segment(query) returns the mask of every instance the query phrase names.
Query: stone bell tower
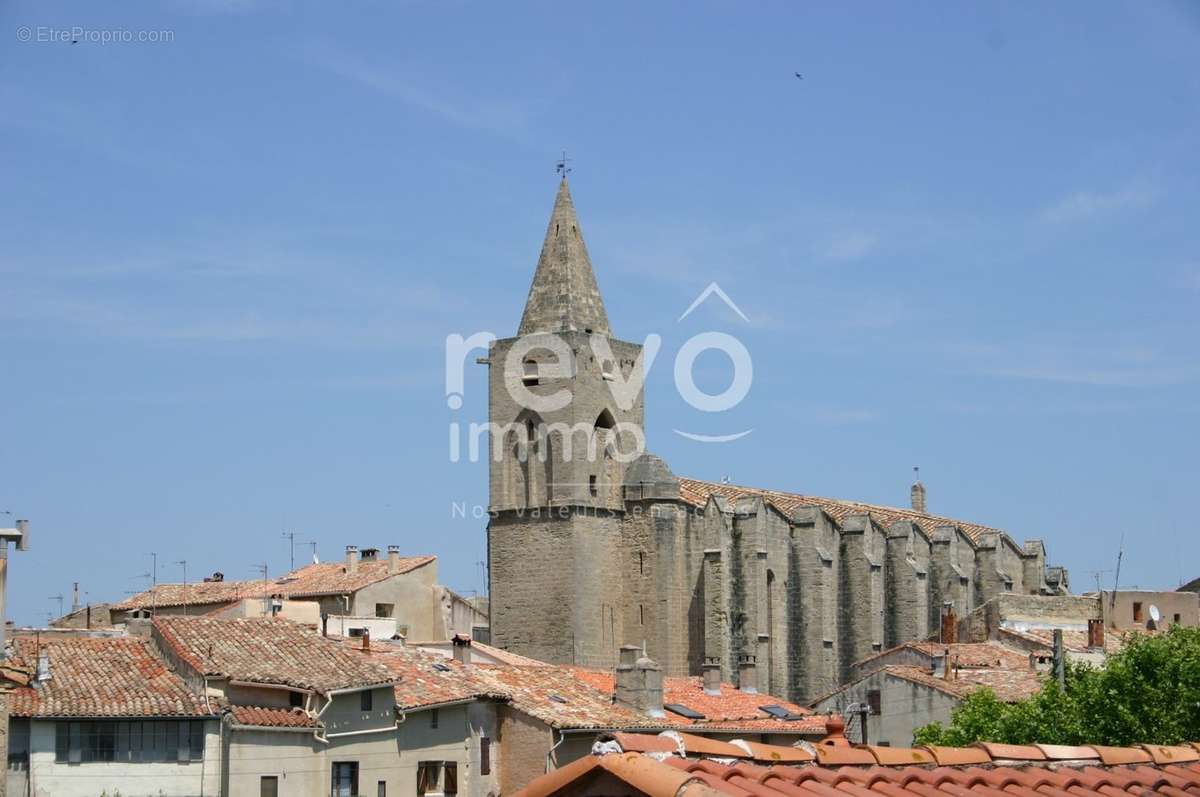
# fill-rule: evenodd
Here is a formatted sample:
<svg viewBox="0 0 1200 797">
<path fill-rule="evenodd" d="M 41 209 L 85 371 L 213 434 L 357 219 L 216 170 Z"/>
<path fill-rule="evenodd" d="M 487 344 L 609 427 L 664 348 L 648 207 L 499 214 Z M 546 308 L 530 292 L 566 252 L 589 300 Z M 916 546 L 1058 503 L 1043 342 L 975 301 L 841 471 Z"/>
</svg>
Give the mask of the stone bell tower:
<svg viewBox="0 0 1200 797">
<path fill-rule="evenodd" d="M 644 445 L 641 346 L 613 338 L 565 176 L 560 184 L 517 336 L 495 341 L 489 350 L 490 491 L 488 536 L 492 642 L 500 647 L 549 662 L 611 667 L 623 639 L 620 589 L 622 570 L 620 535 L 625 506 L 622 490 L 625 465 Z"/>
</svg>

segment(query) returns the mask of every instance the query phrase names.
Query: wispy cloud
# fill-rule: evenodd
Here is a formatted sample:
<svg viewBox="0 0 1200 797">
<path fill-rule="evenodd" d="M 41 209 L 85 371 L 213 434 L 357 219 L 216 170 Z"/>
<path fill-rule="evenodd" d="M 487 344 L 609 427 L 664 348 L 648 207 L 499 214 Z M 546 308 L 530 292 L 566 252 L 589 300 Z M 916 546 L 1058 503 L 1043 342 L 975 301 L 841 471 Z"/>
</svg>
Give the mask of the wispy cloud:
<svg viewBox="0 0 1200 797">
<path fill-rule="evenodd" d="M 1200 377 L 1200 364 L 1153 348 L 1117 342 L 1107 346 L 1102 345 L 1036 341 L 1006 344 L 963 344 L 950 347 L 955 354 L 969 360 L 968 371 L 996 377 L 1069 384 L 1117 387 L 1160 387 L 1191 382 Z"/>
<path fill-rule="evenodd" d="M 1085 221 L 1123 211 L 1140 209 L 1148 206 L 1156 199 L 1153 191 L 1143 186 L 1132 185 L 1121 189 L 1109 192 L 1089 191 L 1085 190 L 1075 192 L 1061 198 L 1040 211 L 1038 218 L 1044 223 L 1058 224 Z"/>
<path fill-rule="evenodd" d="M 877 236 L 872 234 L 859 231 L 842 234 L 833 238 L 828 244 L 825 253 L 827 258 L 837 261 L 848 261 L 860 259 L 874 252 L 878 244 Z"/>
<path fill-rule="evenodd" d="M 460 127 L 484 130 L 511 138 L 522 138 L 528 127 L 525 111 L 517 104 L 492 95 L 485 97 L 470 97 L 455 93 L 445 86 L 434 86 L 431 79 L 419 76 L 419 70 L 413 67 L 367 59 L 326 45 L 308 47 L 304 52 L 305 60 L 311 64 Z"/>
</svg>

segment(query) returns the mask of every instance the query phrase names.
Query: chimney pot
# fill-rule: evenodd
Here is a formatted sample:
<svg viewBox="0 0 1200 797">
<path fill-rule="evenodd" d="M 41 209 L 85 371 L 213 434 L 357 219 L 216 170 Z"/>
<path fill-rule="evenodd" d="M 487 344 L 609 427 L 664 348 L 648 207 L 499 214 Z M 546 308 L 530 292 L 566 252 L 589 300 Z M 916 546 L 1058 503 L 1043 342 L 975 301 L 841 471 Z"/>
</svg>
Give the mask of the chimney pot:
<svg viewBox="0 0 1200 797">
<path fill-rule="evenodd" d="M 642 713 L 657 717 L 663 716 L 663 693 L 662 674 L 658 664 L 644 655 L 640 655 L 641 649 L 630 644 L 620 647 L 620 661 L 615 670 L 613 701 Z"/>
<path fill-rule="evenodd" d="M 943 607 L 940 630 L 939 641 L 944 644 L 953 644 L 957 642 L 957 618 L 953 608 L 953 603 L 947 602 Z"/>
<path fill-rule="evenodd" d="M 703 689 L 706 694 L 717 696 L 721 694 L 721 665 L 719 657 L 706 657 L 702 667 L 703 681 Z"/>
<path fill-rule="evenodd" d="M 365 652 L 370 652 L 371 648 L 370 633 L 369 629 L 364 629 L 362 636 L 362 650 Z"/>
<path fill-rule="evenodd" d="M 465 665 L 471 664 L 472 653 L 471 651 L 472 641 L 470 637 L 464 634 L 455 634 L 452 639 L 453 655 L 455 660 Z"/>
<path fill-rule="evenodd" d="M 346 571 L 349 573 L 356 573 L 359 561 L 359 551 L 356 545 L 346 545 Z"/>
<path fill-rule="evenodd" d="M 744 654 L 739 656 L 738 670 L 739 679 L 738 684 L 740 690 L 747 693 L 757 693 L 756 660 L 756 656 L 749 654 Z"/>
<path fill-rule="evenodd" d="M 1103 620 L 1099 619 L 1089 619 L 1088 624 L 1088 644 L 1089 648 L 1103 649 L 1105 646 L 1105 633 Z"/>
<path fill-rule="evenodd" d="M 398 545 L 389 545 L 387 551 L 389 573 L 395 574 L 399 570 L 400 548 Z"/>
</svg>

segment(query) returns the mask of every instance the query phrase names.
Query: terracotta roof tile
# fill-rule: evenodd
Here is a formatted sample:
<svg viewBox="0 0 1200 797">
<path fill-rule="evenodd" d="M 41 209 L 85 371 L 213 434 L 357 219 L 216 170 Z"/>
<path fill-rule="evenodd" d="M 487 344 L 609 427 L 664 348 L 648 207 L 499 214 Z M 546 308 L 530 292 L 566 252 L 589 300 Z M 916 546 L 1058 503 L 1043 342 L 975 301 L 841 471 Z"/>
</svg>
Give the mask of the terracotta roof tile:
<svg viewBox="0 0 1200 797">
<path fill-rule="evenodd" d="M 337 641 L 319 636 L 307 627 L 280 618 L 220 619 L 203 617 L 160 616 L 153 620 L 155 632 L 188 665 L 201 674 L 257 683 L 285 685 L 325 693 L 333 690 L 360 686 L 393 684 L 395 677 L 388 668 L 350 653 Z"/>
<path fill-rule="evenodd" d="M 903 665 L 890 665 L 882 668 L 882 672 L 950 694 L 961 697 L 985 687 L 991 689 L 1001 701 L 1014 702 L 1040 690 L 1044 676 L 1028 668 L 1020 669 L 974 669 L 964 668 L 956 670 L 949 679 L 934 675 L 927 669 Z"/>
<path fill-rule="evenodd" d="M 111 610 L 122 611 L 154 607 L 196 606 L 233 603 L 245 599 L 264 598 L 277 594 L 297 598 L 351 593 L 394 575 L 410 572 L 437 560 L 435 555 L 400 557 L 396 572 L 392 572 L 388 560 L 367 561 L 359 563 L 354 573 L 347 572 L 347 566 L 341 562 L 316 563 L 301 567 L 273 581 L 266 582 L 261 580 L 201 582 L 185 584 L 160 584 L 111 606 Z"/>
<path fill-rule="evenodd" d="M 976 748 L 964 748 L 937 746 L 927 746 L 923 749 L 928 750 L 939 765 L 943 766 L 977 764 L 991 763 L 991 758 L 984 749 Z"/>
<path fill-rule="evenodd" d="M 1045 744 L 1035 744 L 1035 746 L 1043 752 L 1049 760 L 1074 760 L 1099 759 L 1099 753 L 1089 746 L 1076 746 Z"/>
<path fill-rule="evenodd" d="M 1190 746 L 1173 746 L 1145 744 L 1141 745 L 1151 756 L 1155 763 L 1162 764 L 1182 763 L 1200 761 L 1200 751 Z"/>
<path fill-rule="evenodd" d="M 230 712 L 237 724 L 262 727 L 317 727 L 317 720 L 299 708 L 260 707 L 235 705 L 230 707 Z"/>
<path fill-rule="evenodd" d="M 986 751 L 993 760 L 1028 760 L 1032 761 L 1047 760 L 1047 755 L 1038 747 L 1031 745 L 1019 745 L 979 742 L 975 746 Z"/>
<path fill-rule="evenodd" d="M 216 604 L 229 604 L 246 598 L 263 597 L 265 588 L 262 581 L 220 581 L 218 582 L 200 582 L 185 584 L 160 584 L 110 606 L 111 611 L 122 611 L 156 607 L 198 606 Z"/>
<path fill-rule="evenodd" d="M 479 666 L 466 666 L 456 660 L 408 646 L 384 641 L 372 643 L 369 652 L 363 651 L 361 640 L 345 639 L 342 644 L 350 655 L 358 656 L 387 668 L 396 680 L 394 687 L 397 705 L 407 711 L 475 698 L 486 699 L 507 699 L 507 694 Z"/>
<path fill-rule="evenodd" d="M 160 660 L 147 640 L 135 637 L 93 637 L 79 636 L 42 639 L 39 645 L 36 637 L 19 636 L 13 639 L 14 653 L 7 663 L 30 673 L 36 672 L 39 651 L 48 656 L 51 679 L 14 689 L 10 697 L 9 714 L 20 717 L 196 717 L 214 714 L 203 699 L 191 693 L 182 680 Z"/>
<path fill-rule="evenodd" d="M 700 759 L 629 753 L 591 756 L 533 781 L 517 794 L 521 797 L 546 797 L 578 793 L 600 770 L 616 777 L 624 786 L 608 786 L 604 791 L 653 797 L 676 797 L 702 785 L 724 795 L 759 797 L 986 797 L 1117 797 L 1134 793 L 1140 797 L 1189 797 L 1200 793 L 1200 764 L 1190 762 L 1185 764 L 1114 766 L 1064 764 L 1066 754 L 1090 752 L 1093 748 L 1068 750 L 1050 748 L 1057 760 L 1036 759 L 1037 746 L 984 745 L 973 748 L 931 748 L 931 759 L 918 765 L 899 761 L 906 756 L 887 748 L 855 748 L 818 744 L 816 748 L 856 754 L 853 766 L 831 760 L 828 764 L 765 767 L 727 757 Z M 1008 765 L 994 767 L 988 748 L 994 749 Z M 874 757 L 898 761 L 888 765 Z"/>
<path fill-rule="evenodd" d="M 275 581 L 270 587 L 271 592 L 294 598 L 346 594 L 351 593 L 395 575 L 407 573 L 436 561 L 436 556 L 400 557 L 398 568 L 393 574 L 388 560 L 367 561 L 360 562 L 353 573 L 349 572 L 345 564 L 337 562 L 312 564 L 298 569 Z"/>
<path fill-rule="evenodd" d="M 788 516 L 801 507 L 816 507 L 826 512 L 840 523 L 853 515 L 869 515 L 884 528 L 897 521 L 911 521 L 917 523 L 928 533 L 938 526 L 945 525 L 957 526 L 974 541 L 978 542 L 986 532 L 1002 533 L 999 529 L 898 507 L 890 507 L 838 499 L 831 499 L 786 492 L 680 478 L 680 494 L 684 502 L 703 508 L 711 494 L 734 500 L 743 497 L 760 497 L 774 505 Z"/>
<path fill-rule="evenodd" d="M 1118 747 L 1094 745 L 1089 745 L 1099 756 L 1102 763 L 1107 766 L 1143 763 L 1151 763 L 1153 759 L 1149 753 L 1143 749 L 1130 747 Z"/>
</svg>

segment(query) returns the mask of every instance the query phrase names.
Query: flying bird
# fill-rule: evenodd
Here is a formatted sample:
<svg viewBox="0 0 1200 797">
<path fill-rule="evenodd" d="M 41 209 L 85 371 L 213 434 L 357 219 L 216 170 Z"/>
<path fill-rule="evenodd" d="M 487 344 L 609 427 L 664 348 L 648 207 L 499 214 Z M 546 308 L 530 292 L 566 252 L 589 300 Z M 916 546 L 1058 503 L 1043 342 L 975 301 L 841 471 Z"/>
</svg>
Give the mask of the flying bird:
<svg viewBox="0 0 1200 797">
<path fill-rule="evenodd" d="M 801 80 L 803 80 L 804 79 L 801 73 L 797 72 L 795 72 L 795 77 Z"/>
</svg>

